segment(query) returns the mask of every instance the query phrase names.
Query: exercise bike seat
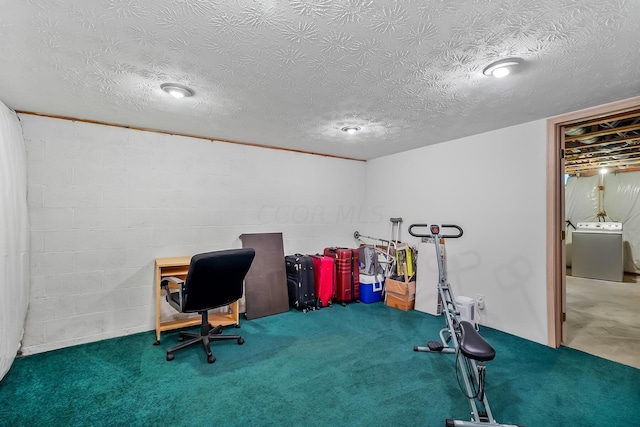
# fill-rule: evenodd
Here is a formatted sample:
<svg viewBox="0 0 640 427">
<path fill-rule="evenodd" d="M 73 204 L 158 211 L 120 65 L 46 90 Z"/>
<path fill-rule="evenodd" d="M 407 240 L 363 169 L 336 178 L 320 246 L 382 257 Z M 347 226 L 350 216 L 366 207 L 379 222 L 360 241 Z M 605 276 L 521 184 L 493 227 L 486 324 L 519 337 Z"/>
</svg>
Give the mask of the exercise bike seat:
<svg viewBox="0 0 640 427">
<path fill-rule="evenodd" d="M 487 341 L 482 338 L 471 323 L 467 321 L 461 321 L 459 324 L 460 327 L 461 337 L 459 345 L 461 353 L 466 357 L 474 360 L 483 362 L 492 360 L 495 356 L 495 350 Z"/>
</svg>

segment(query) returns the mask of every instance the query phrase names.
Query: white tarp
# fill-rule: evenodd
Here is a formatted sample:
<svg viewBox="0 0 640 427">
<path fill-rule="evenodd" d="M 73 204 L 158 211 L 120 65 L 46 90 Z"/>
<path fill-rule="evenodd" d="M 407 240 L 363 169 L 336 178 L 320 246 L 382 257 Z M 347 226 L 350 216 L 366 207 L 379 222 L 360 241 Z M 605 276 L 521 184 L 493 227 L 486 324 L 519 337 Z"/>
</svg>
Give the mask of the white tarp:
<svg viewBox="0 0 640 427">
<path fill-rule="evenodd" d="M 593 176 L 589 177 L 570 177 L 565 188 L 565 211 L 566 219 L 570 221 L 574 226 L 579 222 L 597 222 L 598 204 L 598 196 L 599 176 Z M 567 226 L 572 230 L 571 226 Z"/>
<path fill-rule="evenodd" d="M 623 222 L 624 260 L 624 265 L 625 271 L 632 272 L 640 272 L 640 172 L 630 172 L 612 175 L 605 175 L 605 180 L 604 203 L 608 217 L 614 221 Z"/>
<path fill-rule="evenodd" d="M 572 176 L 567 182 L 565 188 L 565 217 L 568 222 L 566 228 L 566 263 L 567 267 L 572 267 L 572 233 L 577 222 L 586 221 L 592 222 L 597 221 L 596 215 L 598 211 L 598 190 L 599 176 L 585 177 L 579 179 Z"/>
<path fill-rule="evenodd" d="M 14 360 L 24 333 L 24 325 L 29 299 L 29 232 L 27 202 L 26 152 L 19 121 L 16 114 L 0 102 L 0 304 L 0 380 L 4 377 Z"/>
<path fill-rule="evenodd" d="M 569 177 L 565 190 L 565 211 L 566 219 L 574 225 L 583 221 L 591 222 L 606 221 L 621 222 L 623 226 L 624 256 L 624 271 L 631 273 L 640 273 L 640 172 L 628 172 L 624 173 L 599 175 L 588 177 Z M 570 267 L 571 243 L 571 226 L 567 224 L 567 263 Z M 606 218 L 599 218 L 597 214 L 601 211 L 606 213 Z M 602 183 L 604 189 L 601 194 L 599 187 Z"/>
</svg>

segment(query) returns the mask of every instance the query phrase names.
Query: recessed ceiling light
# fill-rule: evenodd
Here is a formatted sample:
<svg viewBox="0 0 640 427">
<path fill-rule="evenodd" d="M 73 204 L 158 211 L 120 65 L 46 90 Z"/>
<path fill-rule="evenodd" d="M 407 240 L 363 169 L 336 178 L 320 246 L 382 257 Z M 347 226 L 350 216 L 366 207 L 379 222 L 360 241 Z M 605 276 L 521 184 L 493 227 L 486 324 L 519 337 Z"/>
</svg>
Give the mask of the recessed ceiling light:
<svg viewBox="0 0 640 427">
<path fill-rule="evenodd" d="M 483 71 L 483 75 L 492 76 L 498 78 L 502 78 L 509 74 L 516 67 L 523 62 L 521 58 L 507 58 L 492 63 L 485 67 Z"/>
<path fill-rule="evenodd" d="M 351 135 L 352 135 L 359 131 L 362 128 L 355 126 L 346 126 L 341 129 L 341 130 Z"/>
<path fill-rule="evenodd" d="M 189 97 L 194 95 L 194 91 L 186 86 L 174 83 L 165 83 L 160 86 L 162 90 L 166 92 L 172 96 L 176 98 L 180 98 Z"/>
</svg>

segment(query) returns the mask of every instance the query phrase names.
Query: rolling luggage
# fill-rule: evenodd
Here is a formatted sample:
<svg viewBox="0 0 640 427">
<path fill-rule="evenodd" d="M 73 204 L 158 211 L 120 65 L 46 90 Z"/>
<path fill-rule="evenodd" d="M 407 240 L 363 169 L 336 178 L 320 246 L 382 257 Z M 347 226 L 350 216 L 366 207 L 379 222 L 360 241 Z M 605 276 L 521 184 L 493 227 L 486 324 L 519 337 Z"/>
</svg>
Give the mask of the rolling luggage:
<svg viewBox="0 0 640 427">
<path fill-rule="evenodd" d="M 336 301 L 344 305 L 348 302 L 356 301 L 360 298 L 358 249 L 351 249 L 334 247 L 324 248 L 324 255 L 335 259 L 336 263 L 336 291 Z"/>
<path fill-rule="evenodd" d="M 317 308 L 317 299 L 315 295 L 313 260 L 310 256 L 299 254 L 285 256 L 285 260 L 289 301 L 290 306 L 302 311 L 306 312 Z"/>
<path fill-rule="evenodd" d="M 323 307 L 330 306 L 336 297 L 336 274 L 335 261 L 334 259 L 317 253 L 316 255 L 312 256 L 314 269 L 315 293 L 318 300 L 318 306 Z"/>
</svg>

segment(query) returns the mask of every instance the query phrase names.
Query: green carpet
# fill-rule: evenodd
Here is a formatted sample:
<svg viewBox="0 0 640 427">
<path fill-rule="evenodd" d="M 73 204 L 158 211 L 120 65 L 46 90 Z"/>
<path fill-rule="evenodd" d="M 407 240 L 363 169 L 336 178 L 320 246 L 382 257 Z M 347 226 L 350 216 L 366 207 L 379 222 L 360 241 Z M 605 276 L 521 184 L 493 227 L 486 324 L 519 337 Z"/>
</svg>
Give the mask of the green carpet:
<svg viewBox="0 0 640 427">
<path fill-rule="evenodd" d="M 406 313 L 377 303 L 329 307 L 307 314 L 295 311 L 243 322 L 241 330 L 229 329 L 229 333 L 240 331 L 246 342 L 240 347 L 232 340 L 212 345 L 217 362 L 209 365 L 200 347 L 178 351 L 173 362 L 165 362 L 165 350 L 176 343 L 177 333 L 164 333 L 161 346 L 153 346 L 154 331 L 18 358 L 0 385 L 0 426 L 290 426 L 444 426 L 445 418 L 469 419 L 469 405 L 456 384 L 453 355 L 413 352 L 413 345 L 425 345 L 427 340 L 436 339 L 444 319 L 413 311 Z M 481 334 L 496 348 L 497 357 L 488 364 L 487 393 L 494 416 L 499 422 L 540 426 L 583 426 L 640 425 L 640 370 L 628 367 L 567 348 L 553 349 L 484 327 Z"/>
</svg>

